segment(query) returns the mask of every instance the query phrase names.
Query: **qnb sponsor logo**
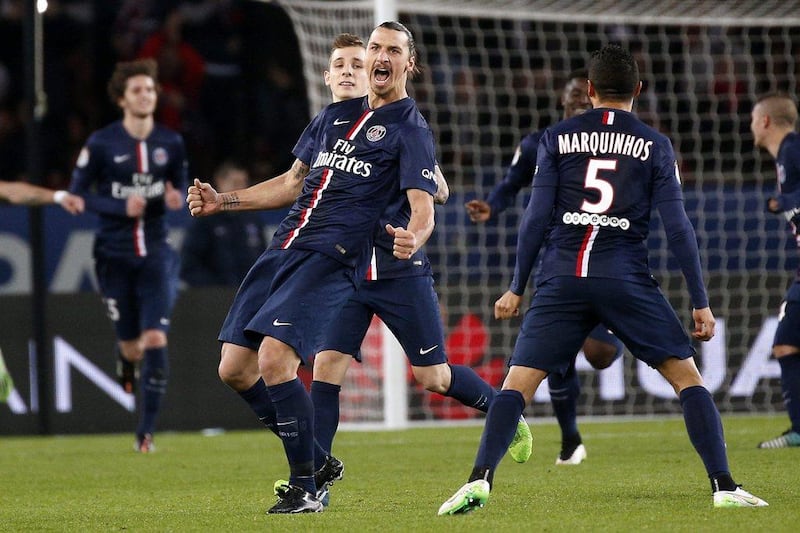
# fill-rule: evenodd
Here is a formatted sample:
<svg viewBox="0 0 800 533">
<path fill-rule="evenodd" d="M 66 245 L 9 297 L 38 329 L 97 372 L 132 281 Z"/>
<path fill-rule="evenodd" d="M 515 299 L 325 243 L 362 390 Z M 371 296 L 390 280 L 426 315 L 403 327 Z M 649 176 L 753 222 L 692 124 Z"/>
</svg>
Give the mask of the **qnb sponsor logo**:
<svg viewBox="0 0 800 533">
<path fill-rule="evenodd" d="M 630 227 L 630 221 L 626 218 L 580 212 L 566 212 L 562 217 L 562 222 L 569 225 L 596 226 L 618 228 L 627 231 Z"/>
<path fill-rule="evenodd" d="M 434 171 L 426 168 L 423 168 L 421 172 L 422 177 L 429 180 L 434 180 Z"/>
</svg>

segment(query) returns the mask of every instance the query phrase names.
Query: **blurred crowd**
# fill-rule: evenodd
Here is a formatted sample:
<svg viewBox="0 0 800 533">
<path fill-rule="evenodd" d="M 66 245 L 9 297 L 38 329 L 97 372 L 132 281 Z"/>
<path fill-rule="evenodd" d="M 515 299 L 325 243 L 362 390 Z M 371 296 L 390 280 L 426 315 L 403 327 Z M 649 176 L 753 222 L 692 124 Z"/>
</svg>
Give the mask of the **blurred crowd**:
<svg viewBox="0 0 800 533">
<path fill-rule="evenodd" d="M 191 176 L 208 179 L 223 161 L 235 161 L 244 166 L 256 180 L 284 170 L 291 164 L 291 149 L 309 118 L 301 61 L 292 26 L 285 12 L 275 4 L 242 0 L 50 0 L 43 16 L 44 54 L 44 84 L 47 97 L 47 112 L 41 127 L 44 185 L 55 189 L 66 188 L 78 152 L 91 131 L 121 117 L 106 95 L 106 84 L 116 62 L 146 57 L 158 60 L 161 91 L 156 120 L 183 134 L 187 146 Z M 21 0 L 0 0 L 0 178 L 8 180 L 25 179 L 25 126 L 26 116 L 23 35 L 26 2 Z"/>
</svg>

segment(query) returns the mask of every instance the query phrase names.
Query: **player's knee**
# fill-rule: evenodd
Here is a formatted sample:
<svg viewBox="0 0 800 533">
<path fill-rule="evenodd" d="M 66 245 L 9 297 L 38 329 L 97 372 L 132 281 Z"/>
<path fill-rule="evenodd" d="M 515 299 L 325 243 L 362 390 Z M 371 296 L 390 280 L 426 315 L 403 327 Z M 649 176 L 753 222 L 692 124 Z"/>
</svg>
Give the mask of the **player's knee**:
<svg viewBox="0 0 800 533">
<path fill-rule="evenodd" d="M 276 339 L 269 337 L 265 337 L 261 344 L 258 353 L 258 368 L 267 385 L 271 385 L 285 382 L 297 377 L 297 370 L 301 361 L 299 357 L 292 347 Z"/>
<path fill-rule="evenodd" d="M 800 347 L 789 345 L 775 345 L 772 349 L 773 355 L 778 358 L 786 356 L 793 355 L 800 353 Z"/>
<path fill-rule="evenodd" d="M 333 350 L 326 350 L 317 354 L 314 359 L 313 372 L 313 376 L 314 380 L 321 381 L 328 383 L 341 384 L 352 360 L 352 356 Z"/>
<path fill-rule="evenodd" d="M 119 349 L 123 357 L 128 361 L 135 363 L 142 361 L 144 354 L 144 348 L 140 338 L 135 340 L 125 341 L 121 341 L 118 343 Z"/>
<path fill-rule="evenodd" d="M 149 329 L 144 331 L 143 331 L 140 338 L 143 349 L 160 348 L 167 346 L 167 337 L 165 332 L 157 329 Z"/>
<path fill-rule="evenodd" d="M 445 364 L 430 366 L 412 366 L 412 371 L 417 382 L 429 391 L 441 394 L 445 394 L 450 388 L 451 375 L 449 371 L 449 367 Z"/>
</svg>

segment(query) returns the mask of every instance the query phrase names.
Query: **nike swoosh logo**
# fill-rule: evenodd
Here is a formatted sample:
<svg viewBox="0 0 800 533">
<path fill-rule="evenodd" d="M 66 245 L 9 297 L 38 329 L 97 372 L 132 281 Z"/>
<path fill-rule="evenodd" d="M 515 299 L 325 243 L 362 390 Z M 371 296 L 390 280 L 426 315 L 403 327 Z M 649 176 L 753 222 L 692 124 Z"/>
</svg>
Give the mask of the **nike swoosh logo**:
<svg viewBox="0 0 800 533">
<path fill-rule="evenodd" d="M 426 349 L 424 349 L 420 348 L 419 353 L 420 355 L 424 355 L 431 352 L 432 351 L 438 347 L 438 344 Z"/>
<path fill-rule="evenodd" d="M 272 324 L 277 327 L 284 326 L 289 326 L 292 324 L 289 322 L 281 322 L 277 319 L 275 319 Z"/>
<path fill-rule="evenodd" d="M 347 120 L 341 120 L 337 118 L 333 123 L 334 126 L 343 125 L 343 124 L 347 124 L 351 121 Z"/>
<path fill-rule="evenodd" d="M 130 154 L 125 154 L 121 155 L 114 155 L 113 159 L 115 163 L 121 163 L 129 159 L 130 158 Z"/>
</svg>

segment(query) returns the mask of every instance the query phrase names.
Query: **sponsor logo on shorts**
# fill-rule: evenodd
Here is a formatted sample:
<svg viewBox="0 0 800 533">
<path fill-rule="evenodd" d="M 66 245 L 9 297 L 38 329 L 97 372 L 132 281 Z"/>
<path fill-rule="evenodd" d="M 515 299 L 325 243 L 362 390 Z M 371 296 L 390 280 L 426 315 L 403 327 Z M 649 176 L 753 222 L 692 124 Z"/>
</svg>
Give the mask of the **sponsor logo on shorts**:
<svg viewBox="0 0 800 533">
<path fill-rule="evenodd" d="M 276 327 L 287 326 L 293 325 L 290 323 L 292 322 L 284 322 L 280 321 L 276 318 L 273 322 L 272 325 Z"/>
</svg>

